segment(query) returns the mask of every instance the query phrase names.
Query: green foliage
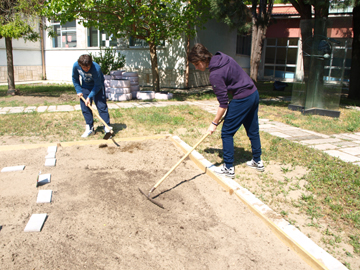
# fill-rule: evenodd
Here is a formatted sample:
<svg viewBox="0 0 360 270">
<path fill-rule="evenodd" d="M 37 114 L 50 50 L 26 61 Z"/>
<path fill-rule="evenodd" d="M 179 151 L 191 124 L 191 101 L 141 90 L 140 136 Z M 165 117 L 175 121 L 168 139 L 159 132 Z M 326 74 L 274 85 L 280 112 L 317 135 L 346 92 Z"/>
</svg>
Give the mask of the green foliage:
<svg viewBox="0 0 360 270">
<path fill-rule="evenodd" d="M 40 4 L 41 0 L 19 0 L 15 1 L 9 0 L 2 0 L 0 3 L 0 38 L 4 37 L 7 38 L 13 38 L 17 39 L 22 37 L 26 40 L 35 41 L 39 39 L 39 34 L 36 30 L 37 26 L 39 22 L 39 17 L 36 15 L 39 15 L 41 8 Z"/>
<path fill-rule="evenodd" d="M 77 18 L 86 28 L 92 26 L 98 29 L 112 34 L 116 37 L 132 37 L 145 40 L 149 43 L 155 44 L 161 40 L 168 40 L 181 38 L 184 34 L 195 34 L 194 26 L 201 26 L 206 20 L 205 16 L 208 12 L 208 0 L 194 0 L 190 2 L 183 0 L 154 0 L 150 3 L 146 0 L 132 1 L 120 0 L 116 1 L 110 0 L 96 0 L 83 2 L 70 0 L 48 0 L 45 5 L 44 15 L 49 18 L 58 20 L 63 23 Z"/>
<path fill-rule="evenodd" d="M 102 71 L 105 75 L 110 73 L 110 71 L 115 70 L 122 69 L 125 65 L 125 56 L 120 54 L 120 52 L 116 53 L 116 50 L 111 48 L 105 48 L 103 51 L 100 47 L 100 52 L 97 56 L 91 53 L 89 53 L 93 60 L 95 62 L 100 65 Z"/>
<path fill-rule="evenodd" d="M 241 33 L 248 33 L 251 28 L 251 15 L 246 5 L 247 3 L 243 1 L 216 0 L 210 0 L 210 11 L 212 16 L 218 21 L 226 23 L 229 27 L 233 29 L 237 29 Z"/>
</svg>

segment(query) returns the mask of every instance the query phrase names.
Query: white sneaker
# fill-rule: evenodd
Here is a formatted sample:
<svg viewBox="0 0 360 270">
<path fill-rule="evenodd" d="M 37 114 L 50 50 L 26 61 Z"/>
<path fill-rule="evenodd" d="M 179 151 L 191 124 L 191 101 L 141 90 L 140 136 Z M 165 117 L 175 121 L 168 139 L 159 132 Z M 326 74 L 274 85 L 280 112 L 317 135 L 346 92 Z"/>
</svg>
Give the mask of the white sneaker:
<svg viewBox="0 0 360 270">
<path fill-rule="evenodd" d="M 104 132 L 106 133 L 108 133 L 114 128 L 109 126 L 108 125 L 109 129 L 105 126 L 104 127 Z"/>
<path fill-rule="evenodd" d="M 236 177 L 235 176 L 235 171 L 234 167 L 227 168 L 225 164 L 222 164 L 224 165 L 215 168 L 214 171 L 216 173 L 220 175 L 222 175 L 232 178 Z"/>
<path fill-rule="evenodd" d="M 259 171 L 264 171 L 265 169 L 262 161 L 260 160 L 259 162 L 255 162 L 253 159 L 250 161 L 246 162 L 247 166 L 248 166 L 255 169 Z"/>
<path fill-rule="evenodd" d="M 85 138 L 93 134 L 94 133 L 94 129 L 92 127 L 91 130 L 89 125 L 86 125 L 86 129 L 84 133 L 83 133 L 81 137 Z"/>
</svg>

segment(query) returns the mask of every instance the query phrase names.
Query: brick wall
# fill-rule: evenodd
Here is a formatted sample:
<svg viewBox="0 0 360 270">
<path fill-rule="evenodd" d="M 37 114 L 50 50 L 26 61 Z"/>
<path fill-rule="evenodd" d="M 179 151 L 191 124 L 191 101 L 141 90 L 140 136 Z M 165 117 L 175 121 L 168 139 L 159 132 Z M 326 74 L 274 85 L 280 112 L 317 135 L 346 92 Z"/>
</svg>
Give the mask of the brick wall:
<svg viewBox="0 0 360 270">
<path fill-rule="evenodd" d="M 40 66 L 14 66 L 15 79 L 15 83 L 17 81 L 27 81 L 42 80 L 42 67 Z M 1 66 L 0 69 L 0 83 L 7 83 L 7 67 Z"/>
</svg>

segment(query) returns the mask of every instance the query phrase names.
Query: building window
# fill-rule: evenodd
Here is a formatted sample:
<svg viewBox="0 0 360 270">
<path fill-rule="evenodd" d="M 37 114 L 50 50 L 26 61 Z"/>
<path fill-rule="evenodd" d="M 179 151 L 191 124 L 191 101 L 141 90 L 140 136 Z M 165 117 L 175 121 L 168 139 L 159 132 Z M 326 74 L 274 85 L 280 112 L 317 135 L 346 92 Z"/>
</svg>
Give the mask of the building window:
<svg viewBox="0 0 360 270">
<path fill-rule="evenodd" d="M 68 22 L 61 26 L 59 21 L 53 21 L 52 25 L 55 33 L 56 33 L 56 37 L 53 38 L 53 48 L 67 48 L 76 47 L 77 43 L 76 36 L 76 21 L 74 20 L 75 21 Z"/>
<path fill-rule="evenodd" d="M 329 58 L 324 60 L 325 64 L 324 80 L 329 81 L 336 81 L 349 82 L 350 78 L 351 63 L 352 53 L 352 39 L 345 39 L 338 38 L 334 39 L 329 39 L 331 46 L 331 53 Z"/>
<path fill-rule="evenodd" d="M 251 52 L 251 35 L 237 35 L 236 53 L 237 54 L 247 55 L 250 56 Z"/>
<path fill-rule="evenodd" d="M 293 79 L 295 78 L 295 73 L 297 60 L 298 50 L 298 38 L 267 38 L 266 41 L 265 55 L 264 72 L 264 77 L 270 78 Z"/>
<path fill-rule="evenodd" d="M 104 31 L 100 31 L 98 30 L 94 27 L 90 27 L 89 29 L 88 27 L 88 47 L 99 47 L 99 43 L 101 47 L 116 47 L 117 45 L 117 38 L 115 38 L 111 33 L 110 35 L 108 34 Z"/>
<path fill-rule="evenodd" d="M 146 40 L 134 38 L 132 37 L 130 37 L 129 40 L 129 47 L 138 47 L 136 48 L 145 47 L 149 47 L 149 45 L 146 41 Z M 161 43 L 157 46 L 165 46 L 165 41 L 164 40 L 159 42 Z"/>
</svg>

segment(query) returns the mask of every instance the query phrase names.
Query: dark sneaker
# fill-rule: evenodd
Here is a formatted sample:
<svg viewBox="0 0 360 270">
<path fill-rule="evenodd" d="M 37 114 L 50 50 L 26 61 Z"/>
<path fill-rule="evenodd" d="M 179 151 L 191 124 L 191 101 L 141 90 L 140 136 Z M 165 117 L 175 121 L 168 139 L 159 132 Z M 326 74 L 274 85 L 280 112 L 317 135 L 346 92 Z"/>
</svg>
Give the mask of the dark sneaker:
<svg viewBox="0 0 360 270">
<path fill-rule="evenodd" d="M 232 178 L 236 177 L 235 176 L 235 172 L 233 171 L 235 171 L 234 167 L 227 168 L 224 163 L 223 165 L 215 168 L 214 171 L 216 173 L 220 175 L 222 175 Z"/>
<path fill-rule="evenodd" d="M 256 162 L 253 160 L 246 162 L 247 166 L 248 166 L 255 169 L 259 171 L 264 171 L 265 169 L 262 161 L 261 160 L 258 162 Z"/>
</svg>

